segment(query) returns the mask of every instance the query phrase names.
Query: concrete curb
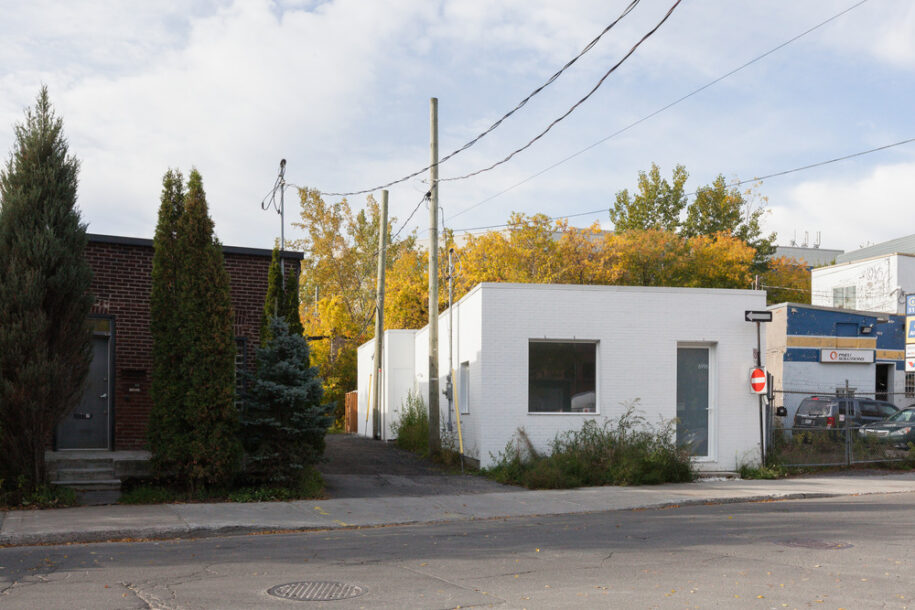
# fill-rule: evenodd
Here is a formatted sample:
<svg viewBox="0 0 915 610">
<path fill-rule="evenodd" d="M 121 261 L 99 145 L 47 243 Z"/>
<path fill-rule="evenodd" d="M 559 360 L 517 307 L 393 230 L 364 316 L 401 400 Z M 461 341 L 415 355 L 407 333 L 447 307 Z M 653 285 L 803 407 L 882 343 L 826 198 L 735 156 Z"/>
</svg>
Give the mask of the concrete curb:
<svg viewBox="0 0 915 610">
<path fill-rule="evenodd" d="M 679 500 L 646 503 L 642 505 L 615 508 L 515 513 L 510 513 L 484 517 L 454 514 L 439 518 L 392 519 L 382 523 L 350 523 L 342 524 L 329 520 L 325 523 L 290 527 L 286 524 L 265 524 L 260 526 L 242 525 L 198 526 L 151 526 L 131 528 L 102 528 L 92 531 L 79 531 L 36 533 L 16 533 L 0 535 L 0 547 L 98 543 L 122 541 L 191 539 L 223 536 L 302 532 L 418 525 L 468 521 L 475 521 L 552 516 L 567 514 L 587 514 L 639 510 L 660 510 L 687 506 L 731 504 L 825 498 L 856 494 L 820 492 L 797 492 L 714 498 L 686 498 Z M 905 493 L 901 492 L 874 492 L 879 493 Z"/>
</svg>

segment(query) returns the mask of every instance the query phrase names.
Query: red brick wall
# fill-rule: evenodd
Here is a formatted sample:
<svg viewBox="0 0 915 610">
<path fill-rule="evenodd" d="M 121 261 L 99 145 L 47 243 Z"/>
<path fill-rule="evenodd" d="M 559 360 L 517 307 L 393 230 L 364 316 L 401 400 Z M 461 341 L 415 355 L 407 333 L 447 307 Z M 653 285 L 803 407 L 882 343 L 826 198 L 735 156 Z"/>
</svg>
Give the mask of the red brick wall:
<svg viewBox="0 0 915 610">
<path fill-rule="evenodd" d="M 114 429 L 113 448 L 117 450 L 143 449 L 146 443 L 146 427 L 151 407 L 149 390 L 152 371 L 152 341 L 150 330 L 149 305 L 153 249 L 150 241 L 127 239 L 120 240 L 127 243 L 109 243 L 118 239 L 91 235 L 86 255 L 94 274 L 91 288 L 96 300 L 91 313 L 112 317 L 114 330 L 114 394 L 113 409 Z M 256 348 L 259 342 L 260 315 L 263 309 L 270 258 L 270 251 L 227 248 L 224 252 L 225 263 L 230 279 L 232 304 L 235 314 L 235 336 L 246 338 L 246 358 L 249 368 L 253 367 Z M 299 273 L 299 260 L 293 255 L 283 261 L 287 273 Z"/>
</svg>

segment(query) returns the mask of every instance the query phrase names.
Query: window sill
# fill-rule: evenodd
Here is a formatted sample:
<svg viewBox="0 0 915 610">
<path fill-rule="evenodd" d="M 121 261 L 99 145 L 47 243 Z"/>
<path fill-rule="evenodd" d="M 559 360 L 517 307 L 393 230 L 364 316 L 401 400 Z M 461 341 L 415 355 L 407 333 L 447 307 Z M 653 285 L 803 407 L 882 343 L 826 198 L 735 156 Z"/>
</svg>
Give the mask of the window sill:
<svg viewBox="0 0 915 610">
<path fill-rule="evenodd" d="M 601 414 L 598 412 L 530 412 L 530 411 L 526 414 L 529 416 L 594 416 L 598 416 Z"/>
</svg>

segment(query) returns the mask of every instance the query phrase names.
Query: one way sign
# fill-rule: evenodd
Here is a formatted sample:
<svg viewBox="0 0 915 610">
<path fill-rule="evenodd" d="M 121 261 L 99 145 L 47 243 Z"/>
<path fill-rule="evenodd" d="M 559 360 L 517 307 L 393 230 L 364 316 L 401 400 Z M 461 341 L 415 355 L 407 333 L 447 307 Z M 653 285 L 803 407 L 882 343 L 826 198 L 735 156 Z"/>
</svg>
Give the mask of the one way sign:
<svg viewBox="0 0 915 610">
<path fill-rule="evenodd" d="M 760 311 L 758 310 L 745 310 L 745 321 L 752 322 L 772 322 L 772 312 L 765 310 Z"/>
</svg>

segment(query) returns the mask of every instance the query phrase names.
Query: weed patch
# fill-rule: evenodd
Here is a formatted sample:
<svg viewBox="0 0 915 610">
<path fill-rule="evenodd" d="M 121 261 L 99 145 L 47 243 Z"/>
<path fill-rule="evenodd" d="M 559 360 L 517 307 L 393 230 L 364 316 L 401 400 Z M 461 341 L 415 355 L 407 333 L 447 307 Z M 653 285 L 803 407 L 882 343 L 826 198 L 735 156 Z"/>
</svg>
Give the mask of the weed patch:
<svg viewBox="0 0 915 610">
<path fill-rule="evenodd" d="M 675 444 L 672 421 L 663 422 L 655 429 L 637 412 L 638 400 L 630 404 L 616 421 L 606 421 L 602 426 L 593 420 L 586 420 L 580 429 L 559 434 L 551 441 L 549 455 L 544 455 L 536 450 L 523 429 L 519 429 L 515 437 L 495 459 L 495 465 L 482 471 L 487 476 L 501 483 L 516 484 L 535 489 L 549 489 L 607 485 L 640 485 L 690 481 L 695 477 L 688 450 Z"/>
</svg>

